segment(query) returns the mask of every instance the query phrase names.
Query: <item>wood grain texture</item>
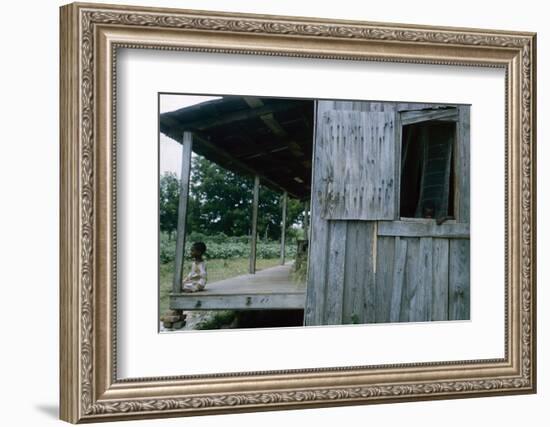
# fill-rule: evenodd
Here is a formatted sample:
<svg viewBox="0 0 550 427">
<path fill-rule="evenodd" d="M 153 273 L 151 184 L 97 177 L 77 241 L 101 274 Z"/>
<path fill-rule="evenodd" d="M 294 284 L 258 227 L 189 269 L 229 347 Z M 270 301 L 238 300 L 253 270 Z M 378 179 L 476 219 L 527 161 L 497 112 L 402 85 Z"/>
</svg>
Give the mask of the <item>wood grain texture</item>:
<svg viewBox="0 0 550 427">
<path fill-rule="evenodd" d="M 390 304 L 390 309 L 389 322 L 399 322 L 401 319 L 401 312 L 405 303 L 406 289 L 406 283 L 405 279 L 406 275 L 407 245 L 407 240 L 396 236 L 395 241 L 395 250 L 393 272 L 392 290 Z"/>
<path fill-rule="evenodd" d="M 185 310 L 189 311 L 196 310 L 292 310 L 303 309 L 305 297 L 304 293 L 285 293 L 281 294 L 275 293 L 261 295 L 253 293 L 247 294 L 242 293 L 233 295 L 203 295 L 181 296 L 170 296 L 170 306 L 175 309 Z"/>
<path fill-rule="evenodd" d="M 432 238 L 424 237 L 419 239 L 419 251 L 416 255 L 417 261 L 417 280 L 416 291 L 411 300 L 410 311 L 411 309 L 410 321 L 431 321 L 432 296 L 433 266 L 433 257 Z"/>
<path fill-rule="evenodd" d="M 459 240 L 451 240 L 449 252 L 449 312 L 448 314 L 449 320 L 466 320 L 470 319 L 470 241 L 465 239 Z"/>
<path fill-rule="evenodd" d="M 391 112 L 328 111 L 320 119 L 323 125 L 315 149 L 319 153 L 323 194 L 322 201 L 322 216 L 326 219 L 361 220 L 395 219 L 395 136 L 394 127 L 395 115 Z"/>
<path fill-rule="evenodd" d="M 287 203 L 288 193 L 285 191 L 282 196 L 281 205 L 282 214 L 281 229 L 281 234 L 280 257 L 280 264 L 283 265 L 285 264 L 285 254 L 286 244 L 285 246 L 286 237 L 287 219 L 286 221 L 287 211 Z"/>
<path fill-rule="evenodd" d="M 390 236 L 413 237 L 430 237 L 453 238 L 469 238 L 470 234 L 470 229 L 469 224 L 447 222 L 437 226 L 435 219 L 424 219 L 416 221 L 382 221 L 378 222 L 378 236 Z"/>
<path fill-rule="evenodd" d="M 342 323 L 344 298 L 344 284 L 346 253 L 346 245 L 347 221 L 329 221 L 329 235 L 328 258 L 329 262 L 327 268 L 326 302 L 324 316 L 324 324 L 337 325 Z"/>
<path fill-rule="evenodd" d="M 433 238 L 433 272 L 432 297 L 431 320 L 438 321 L 448 320 L 449 270 L 449 239 Z"/>
<path fill-rule="evenodd" d="M 348 221 L 347 224 L 344 290 L 343 323 L 373 323 L 376 321 L 375 314 L 375 278 L 372 251 L 374 235 L 374 223 L 361 221 Z"/>
<path fill-rule="evenodd" d="M 470 223 L 470 106 L 459 106 L 458 140 L 460 143 L 456 145 L 457 149 L 455 168 L 457 188 L 457 198 L 454 209 L 458 209 L 458 221 L 462 223 Z"/>
<path fill-rule="evenodd" d="M 250 246 L 249 265 L 249 273 L 254 274 L 256 271 L 256 263 L 257 241 L 257 231 L 259 196 L 260 177 L 257 175 L 254 176 L 253 198 L 252 205 L 251 228 Z"/>
<path fill-rule="evenodd" d="M 376 323 L 384 323 L 390 321 L 390 310 L 392 294 L 393 280 L 393 274 L 395 247 L 395 239 L 392 237 L 379 237 L 377 242 L 376 271 L 376 283 L 375 306 L 376 313 L 375 318 Z"/>
<path fill-rule="evenodd" d="M 318 136 L 322 123 L 318 119 L 314 128 L 313 169 L 311 201 L 310 232 L 310 239 L 308 255 L 307 281 L 306 304 L 304 314 L 304 323 L 306 326 L 311 325 L 318 325 L 322 324 L 322 317 L 325 305 L 326 271 L 326 267 L 328 260 L 327 256 L 328 234 L 328 222 L 321 217 L 321 207 L 322 191 L 318 183 L 321 183 L 321 168 L 316 166 L 322 161 L 321 157 L 322 151 L 316 149 L 318 142 Z M 332 107 L 332 101 L 316 101 L 315 106 L 315 116 L 317 117 Z"/>
<path fill-rule="evenodd" d="M 182 158 L 180 182 L 180 190 L 178 210 L 177 232 L 174 269 L 174 275 L 172 291 L 178 293 L 181 289 L 181 285 L 183 273 L 185 254 L 185 242 L 186 226 L 187 210 L 189 191 L 189 186 L 191 167 L 191 161 L 193 140 L 193 136 L 191 132 L 185 131 L 182 137 Z"/>
<path fill-rule="evenodd" d="M 420 110 L 404 111 L 401 115 L 401 121 L 402 125 L 407 125 L 433 120 L 458 121 L 458 112 L 456 108 L 440 108 L 438 109 L 430 109 Z"/>
<path fill-rule="evenodd" d="M 312 237 L 311 253 L 315 253 L 315 262 L 324 258 L 326 265 L 312 265 L 311 274 L 317 276 L 315 290 L 308 289 L 309 298 L 324 306 L 324 310 L 310 308 L 309 312 L 316 312 L 316 324 L 350 323 L 447 320 L 449 310 L 449 239 L 469 239 L 469 224 L 451 220 L 439 225 L 432 219 L 417 219 L 370 221 L 366 220 L 337 220 L 324 218 L 312 218 L 317 223 L 313 228 L 322 232 L 323 245 Z M 349 181 L 354 173 L 350 168 L 343 168 L 338 172 L 338 165 L 348 165 L 362 153 L 349 148 L 349 143 L 353 144 L 362 137 L 356 123 L 381 114 L 395 114 L 396 105 L 392 104 L 345 101 L 321 101 L 319 105 L 317 129 L 320 137 L 316 139 L 315 164 L 327 166 L 315 169 L 314 181 L 315 193 L 312 198 L 312 204 L 317 203 L 317 208 L 326 213 L 330 193 L 343 194 L 350 189 Z M 341 207 L 343 213 L 349 214 L 355 207 L 348 208 L 342 197 L 335 197 L 343 203 L 331 205 L 330 218 L 338 216 L 336 212 Z M 449 170 L 450 150 L 444 153 L 443 169 Z M 432 152 L 425 151 L 427 158 L 436 158 L 440 153 L 433 147 Z M 446 110 L 434 109 L 439 116 L 448 118 L 450 113 Z M 380 146 L 376 145 L 369 148 L 373 157 L 381 157 L 376 151 Z M 334 183 L 336 173 L 344 177 L 340 187 Z M 400 152 L 395 148 L 393 162 L 394 173 L 399 164 L 395 156 Z M 426 110 L 415 111 L 415 118 L 426 117 Z M 331 182 L 331 190 L 327 192 L 322 183 Z M 415 108 L 416 103 L 400 107 Z M 367 180 L 367 176 L 359 173 L 360 179 Z M 327 148 L 327 140 L 332 147 Z M 378 140 L 374 130 L 374 139 Z"/>
</svg>

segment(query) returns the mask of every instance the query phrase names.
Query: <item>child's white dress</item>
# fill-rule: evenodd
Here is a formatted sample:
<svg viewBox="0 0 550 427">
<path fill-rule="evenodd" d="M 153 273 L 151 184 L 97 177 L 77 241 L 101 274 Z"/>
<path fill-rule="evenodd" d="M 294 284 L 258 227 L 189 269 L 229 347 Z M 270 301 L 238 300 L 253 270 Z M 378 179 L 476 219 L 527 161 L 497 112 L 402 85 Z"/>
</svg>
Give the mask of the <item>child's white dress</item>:
<svg viewBox="0 0 550 427">
<path fill-rule="evenodd" d="M 206 265 L 204 260 L 200 262 L 192 261 L 191 269 L 187 276 L 183 279 L 182 284 L 182 291 L 193 292 L 200 291 L 204 289 L 206 285 L 207 276 Z"/>
</svg>

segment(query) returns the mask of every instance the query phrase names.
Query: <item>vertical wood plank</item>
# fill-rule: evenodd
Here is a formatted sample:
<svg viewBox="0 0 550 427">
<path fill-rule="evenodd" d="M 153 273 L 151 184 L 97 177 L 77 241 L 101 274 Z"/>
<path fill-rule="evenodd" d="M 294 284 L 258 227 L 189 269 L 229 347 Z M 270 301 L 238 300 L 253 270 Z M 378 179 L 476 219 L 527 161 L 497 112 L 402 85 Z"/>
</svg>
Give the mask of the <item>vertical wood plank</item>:
<svg viewBox="0 0 550 427">
<path fill-rule="evenodd" d="M 249 273 L 255 274 L 256 270 L 257 228 L 258 207 L 259 201 L 259 184 L 260 180 L 258 175 L 255 175 L 254 179 L 253 200 L 252 208 L 251 229 L 251 242 L 250 246 L 249 267 Z"/>
<path fill-rule="evenodd" d="M 188 201 L 189 185 L 191 166 L 192 145 L 193 141 L 192 132 L 184 131 L 182 138 L 182 159 L 180 185 L 180 191 L 178 209 L 177 234 L 176 243 L 175 259 L 174 276 L 172 290 L 175 294 L 181 291 L 181 283 L 183 275 L 183 271 L 185 254 L 185 242 L 186 218 Z"/>
<path fill-rule="evenodd" d="M 450 239 L 450 246 L 449 277 L 449 320 L 468 320 L 470 317 L 470 239 Z"/>
<path fill-rule="evenodd" d="M 412 306 L 413 318 L 417 321 L 431 321 L 432 298 L 433 266 L 433 239 L 429 237 L 421 237 L 419 245 L 419 268 L 418 266 L 419 279 L 418 290 L 416 294 L 416 298 Z"/>
<path fill-rule="evenodd" d="M 379 201 L 382 211 L 380 216 L 385 219 L 397 219 L 399 214 L 397 209 L 398 203 L 396 200 L 398 197 L 396 179 L 396 160 L 400 151 L 396 145 L 395 116 L 394 112 L 385 112 L 383 115 L 383 123 L 378 123 L 379 131 L 379 137 L 378 141 L 380 157 L 379 167 L 380 181 L 378 185 Z"/>
<path fill-rule="evenodd" d="M 395 246 L 395 237 L 382 237 L 378 236 L 377 240 L 376 273 L 375 315 L 376 323 L 384 323 L 390 321 L 390 311 L 393 282 L 393 273 Z"/>
<path fill-rule="evenodd" d="M 373 250 L 374 228 L 374 222 L 360 221 L 348 221 L 346 241 L 346 257 L 345 261 L 343 323 L 348 324 L 352 324 L 375 323 L 375 278 L 372 251 Z"/>
<path fill-rule="evenodd" d="M 330 229 L 329 234 L 329 260 L 327 274 L 326 301 L 323 324 L 332 325 L 337 325 L 342 323 L 343 309 L 343 302 L 345 274 L 346 245 L 347 225 L 347 221 L 330 221 L 329 224 Z"/>
<path fill-rule="evenodd" d="M 433 262 L 432 315 L 431 320 L 438 321 L 448 320 L 448 310 L 449 272 L 449 240 L 447 239 L 433 238 Z"/>
<path fill-rule="evenodd" d="M 334 101 L 315 101 L 315 120 L 313 144 L 312 181 L 311 206 L 310 241 L 308 248 L 308 256 L 306 302 L 304 313 L 304 322 L 305 326 L 314 325 L 321 325 L 325 304 L 326 275 L 328 260 L 327 252 L 328 248 L 328 235 L 329 231 L 328 222 L 321 217 L 321 208 L 323 193 L 323 177 L 321 165 L 323 161 L 324 150 L 322 146 L 323 142 L 320 133 L 323 126 L 324 112 L 333 108 Z"/>
<path fill-rule="evenodd" d="M 286 225 L 287 203 L 288 193 L 285 191 L 282 196 L 282 216 L 281 233 L 281 237 L 280 260 L 280 265 L 284 265 L 285 261 L 286 239 Z"/>
<path fill-rule="evenodd" d="M 303 224 L 304 228 L 304 233 L 305 239 L 309 241 L 309 214 L 310 216 L 309 207 L 309 202 L 307 199 L 304 203 L 304 220 Z"/>
<path fill-rule="evenodd" d="M 391 297 L 389 322 L 399 322 L 404 298 L 405 300 L 406 290 L 405 274 L 407 251 L 407 243 L 406 239 L 402 239 L 399 237 L 395 237 L 395 253 L 393 271 L 392 292 Z"/>
<path fill-rule="evenodd" d="M 375 111 L 381 115 L 381 111 L 394 112 L 395 104 L 382 103 L 378 106 L 363 102 L 317 101 L 316 106 L 314 133 L 312 190 L 311 201 L 309 258 L 307 278 L 308 277 L 304 323 L 310 325 L 352 323 L 352 315 L 362 306 L 363 310 L 360 316 L 353 316 L 356 321 L 365 322 L 376 321 L 376 283 L 375 272 L 377 259 L 381 269 L 381 256 L 373 252 L 372 247 L 376 238 L 374 230 L 375 223 L 327 220 L 323 215 L 326 200 L 341 200 L 333 194 L 324 190 L 328 184 L 334 186 L 334 178 L 335 171 L 350 179 L 350 168 L 345 166 L 357 160 L 348 150 L 341 148 L 354 142 L 361 126 L 348 119 L 352 137 L 342 137 L 342 129 L 338 129 L 339 121 L 331 121 L 330 117 L 335 110 Z M 395 143 L 395 129 L 390 128 L 373 129 L 369 131 L 373 149 L 370 153 L 362 146 L 362 155 L 372 154 L 377 156 L 387 147 L 383 141 L 389 132 Z M 393 281 L 393 265 L 387 268 L 389 277 L 388 281 L 386 313 L 389 318 Z M 380 169 L 374 167 L 366 168 L 364 162 L 358 170 L 361 178 L 358 182 L 366 182 L 367 173 L 380 177 Z M 387 194 L 381 186 L 373 194 L 372 200 L 382 202 Z M 354 191 L 348 186 L 343 186 L 341 191 L 346 197 Z M 384 185 L 395 185 L 395 175 L 389 180 L 384 179 Z M 357 258 L 350 254 L 351 248 L 357 248 Z M 395 170 L 395 156 L 386 156 L 392 160 L 393 169 Z M 357 188 L 357 195 L 364 194 L 365 189 Z M 389 243 L 394 246 L 394 238 L 388 238 Z M 363 199 L 363 206 L 368 203 L 368 197 Z M 395 211 L 395 200 L 387 206 L 393 206 Z M 360 197 L 356 197 L 356 203 L 360 205 Z M 367 241 L 362 248 L 360 240 Z M 335 286 L 339 281 L 343 281 L 343 285 Z M 365 258 L 358 255 L 365 252 Z M 363 295 L 363 300 L 355 297 Z M 392 151 L 397 147 L 393 143 Z M 338 152 L 332 153 L 333 147 Z M 323 114 L 331 110 L 331 114 Z"/>
<path fill-rule="evenodd" d="M 418 262 L 419 238 L 401 238 L 407 242 L 406 264 L 405 275 L 405 294 L 402 299 L 402 304 L 400 312 L 400 322 L 406 322 L 413 321 L 411 314 L 411 307 L 412 301 L 417 291 L 418 281 Z"/>
<path fill-rule="evenodd" d="M 393 112 L 328 111 L 319 121 L 323 124 L 319 130 L 318 144 L 321 173 L 321 185 L 323 189 L 322 204 L 322 217 L 329 220 L 356 220 L 395 219 L 395 187 L 395 118 Z"/>
<path fill-rule="evenodd" d="M 458 207 L 458 221 L 464 223 L 470 223 L 470 106 L 459 106 L 458 139 L 457 149 L 458 155 L 456 161 L 457 161 L 455 170 L 456 178 L 455 182 L 457 183 L 458 189 L 457 193 L 458 197 L 457 203 L 454 205 Z"/>
<path fill-rule="evenodd" d="M 409 146 L 408 142 L 406 143 L 404 152 L 402 152 L 403 147 L 402 144 L 403 135 L 401 119 L 400 118 L 400 114 L 395 114 L 395 149 L 394 147 L 395 156 L 394 163 L 395 161 L 394 180 L 395 193 L 394 202 L 394 215 L 396 220 L 401 217 L 401 177 L 403 174 L 403 168 L 406 160 L 407 150 Z M 410 140 L 410 131 L 408 134 Z"/>
</svg>

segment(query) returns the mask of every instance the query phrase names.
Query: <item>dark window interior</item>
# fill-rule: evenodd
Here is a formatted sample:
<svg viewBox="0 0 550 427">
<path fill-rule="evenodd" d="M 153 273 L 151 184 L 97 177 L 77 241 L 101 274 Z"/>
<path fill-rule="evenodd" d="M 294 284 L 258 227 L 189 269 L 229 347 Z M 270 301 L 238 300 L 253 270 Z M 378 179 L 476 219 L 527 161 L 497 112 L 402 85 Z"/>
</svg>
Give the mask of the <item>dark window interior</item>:
<svg viewBox="0 0 550 427">
<path fill-rule="evenodd" d="M 400 204 L 400 216 L 415 218 L 449 218 L 454 216 L 454 196 L 455 190 L 453 149 L 456 132 L 455 122 L 427 121 L 403 126 L 402 132 Z"/>
</svg>

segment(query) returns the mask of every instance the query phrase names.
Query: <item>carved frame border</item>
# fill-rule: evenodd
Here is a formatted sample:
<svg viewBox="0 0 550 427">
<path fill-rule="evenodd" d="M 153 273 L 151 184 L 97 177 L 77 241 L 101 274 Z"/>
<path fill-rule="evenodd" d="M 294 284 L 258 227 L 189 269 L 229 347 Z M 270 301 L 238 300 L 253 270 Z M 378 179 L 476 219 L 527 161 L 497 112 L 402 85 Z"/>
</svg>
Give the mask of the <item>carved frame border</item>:
<svg viewBox="0 0 550 427">
<path fill-rule="evenodd" d="M 76 3 L 61 7 L 60 135 L 61 139 L 60 262 L 60 419 L 77 422 L 206 414 L 349 404 L 359 404 L 536 392 L 535 270 L 536 266 L 535 100 L 536 36 L 532 33 L 432 27 L 274 16 L 252 15 Z M 500 67 L 506 68 L 506 280 L 506 334 L 505 359 L 282 371 L 116 380 L 116 278 L 116 186 L 112 177 L 116 172 L 115 142 L 116 120 L 116 49 L 121 47 L 341 59 Z"/>
</svg>

